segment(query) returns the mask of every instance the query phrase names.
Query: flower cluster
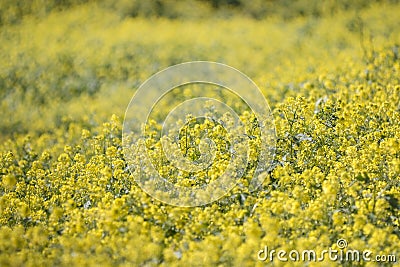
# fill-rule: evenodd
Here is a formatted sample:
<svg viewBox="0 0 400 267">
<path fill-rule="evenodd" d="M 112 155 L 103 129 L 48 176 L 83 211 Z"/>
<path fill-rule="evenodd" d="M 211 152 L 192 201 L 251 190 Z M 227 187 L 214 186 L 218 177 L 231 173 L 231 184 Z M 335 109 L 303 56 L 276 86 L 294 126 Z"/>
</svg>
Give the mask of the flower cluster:
<svg viewBox="0 0 400 267">
<path fill-rule="evenodd" d="M 155 20 L 151 23 L 142 19 L 122 19 L 90 5 L 83 5 L 72 10 L 58 13 L 40 21 L 29 18 L 21 24 L 2 28 L 0 39 L 4 48 L 0 53 L 4 65 L 0 70 L 1 121 L 0 150 L 0 266 L 65 266 L 69 265 L 142 266 L 262 266 L 266 263 L 257 260 L 257 252 L 265 246 L 277 250 L 308 249 L 318 251 L 337 247 L 336 241 L 344 237 L 348 242 L 347 249 L 370 250 L 376 253 L 400 255 L 400 94 L 399 33 L 394 31 L 400 6 L 373 6 L 362 11 L 365 22 L 361 23 L 345 12 L 334 18 L 324 18 L 317 22 L 299 19 L 278 27 L 275 20 L 258 22 L 236 18 L 229 21 L 219 21 L 219 28 L 210 22 L 188 22 L 184 25 L 176 21 Z M 164 204 L 146 194 L 135 182 L 137 173 L 132 171 L 124 156 L 121 137 L 122 113 L 114 104 L 132 93 L 122 80 L 129 78 L 132 83 L 145 78 L 155 69 L 187 59 L 192 52 L 196 57 L 207 56 L 205 51 L 212 51 L 210 57 L 221 55 L 226 62 L 243 67 L 251 60 L 249 71 L 264 88 L 264 93 L 270 99 L 277 132 L 276 154 L 262 186 L 252 193 L 248 188 L 259 156 L 260 132 L 254 114 L 234 94 L 217 92 L 219 98 L 238 113 L 245 129 L 244 139 L 249 143 L 247 166 L 236 187 L 218 201 L 200 207 L 186 208 Z M 163 152 L 160 133 L 165 112 L 177 103 L 202 92 L 190 87 L 166 100 L 161 100 L 145 127 L 145 144 L 151 160 L 160 175 L 181 186 L 196 187 L 218 179 L 238 151 L 230 151 L 231 133 L 218 121 L 188 117 L 188 123 L 178 130 L 178 150 L 191 161 L 199 161 L 208 147 L 201 140 L 207 137 L 215 144 L 212 165 L 196 173 L 180 171 Z M 285 44 L 266 43 L 260 32 L 264 32 L 264 26 L 278 40 L 287 40 Z M 325 265 L 346 265 L 377 266 L 377 262 L 330 262 L 326 259 Z M 366 38 L 368 22 L 373 26 L 370 31 L 382 32 L 384 36 L 376 35 L 374 45 Z M 139 35 L 150 29 L 157 31 L 140 39 L 132 39 L 133 28 Z M 273 67 L 283 50 L 291 59 Z M 195 27 L 199 30 L 193 40 L 184 36 Z M 362 55 L 356 56 L 354 43 L 360 44 L 361 33 Z M 304 262 L 277 262 L 273 265 L 303 265 Z M 264 56 L 255 56 L 245 48 L 249 45 Z M 27 42 L 30 33 L 41 34 L 40 38 Z M 291 38 L 281 35 L 280 27 L 293 34 Z M 239 52 L 229 52 L 228 45 L 236 46 Z M 75 41 L 65 45 L 63 35 Z M 275 54 L 275 60 L 264 62 L 266 57 Z M 303 41 L 308 38 L 314 47 L 310 48 Z M 85 24 L 89 32 L 77 30 Z M 216 42 L 209 42 L 208 34 L 215 37 Z M 136 41 L 133 51 L 130 47 L 132 40 Z M 118 115 L 106 115 L 111 110 Z M 31 21 L 40 23 L 33 28 Z M 227 47 L 215 45 L 226 42 Z M 57 107 L 64 100 L 65 106 Z M 300 56 L 298 51 L 310 57 Z"/>
</svg>

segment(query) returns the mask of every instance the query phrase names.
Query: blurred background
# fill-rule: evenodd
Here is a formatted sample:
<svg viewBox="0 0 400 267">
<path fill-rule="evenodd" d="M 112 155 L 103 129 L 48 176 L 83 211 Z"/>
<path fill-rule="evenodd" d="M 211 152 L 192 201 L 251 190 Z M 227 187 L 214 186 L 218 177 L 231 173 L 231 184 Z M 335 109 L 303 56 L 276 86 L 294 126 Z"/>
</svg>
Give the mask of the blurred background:
<svg viewBox="0 0 400 267">
<path fill-rule="evenodd" d="M 354 1 L 262 0 L 247 1 L 241 0 L 191 0 L 185 1 L 163 0 L 114 0 L 102 1 L 80 0 L 26 1 L 2 0 L 0 4 L 0 97 L 1 101 L 0 140 L 6 139 L 16 134 L 40 135 L 62 128 L 68 129 L 72 122 L 90 129 L 109 119 L 113 113 L 123 118 L 125 109 L 136 88 L 154 73 L 174 64 L 196 60 L 208 60 L 224 63 L 243 71 L 258 84 L 272 105 L 291 95 L 307 94 L 304 84 L 317 84 L 327 78 L 345 61 L 360 62 L 353 71 L 363 71 L 368 56 L 375 48 L 398 43 L 399 22 L 397 18 L 399 11 L 398 1 L 392 0 L 371 1 L 361 0 Z"/>
<path fill-rule="evenodd" d="M 190 19 L 207 18 L 216 16 L 224 18 L 228 18 L 238 15 L 256 19 L 261 19 L 272 16 L 279 17 L 286 20 L 301 16 L 308 16 L 319 17 L 327 15 L 333 15 L 339 11 L 344 10 L 359 10 L 367 7 L 374 3 L 396 3 L 399 1 L 393 0 L 357 0 L 353 1 L 341 0 L 336 1 L 332 0 L 321 1 L 313 0 L 256 0 L 252 1 L 238 0 L 187 0 L 183 1 L 173 0 L 150 0 L 146 1 L 134 0 L 108 0 L 104 1 L 94 0 L 41 0 L 25 1 L 19 0 L 15 1 L 9 0 L 5 0 L 0 3 L 1 11 L 1 25 L 19 23 L 23 17 L 28 15 L 32 15 L 36 17 L 43 17 L 55 10 L 63 10 L 87 3 L 95 3 L 111 12 L 115 12 L 123 17 L 162 17 L 170 19 Z"/>
</svg>

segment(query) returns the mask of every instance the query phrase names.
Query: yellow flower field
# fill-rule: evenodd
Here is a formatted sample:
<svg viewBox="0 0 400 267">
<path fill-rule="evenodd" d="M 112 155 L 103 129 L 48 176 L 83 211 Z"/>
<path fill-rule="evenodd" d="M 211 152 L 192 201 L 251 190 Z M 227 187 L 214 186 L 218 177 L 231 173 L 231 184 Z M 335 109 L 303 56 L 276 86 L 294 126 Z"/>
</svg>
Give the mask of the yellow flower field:
<svg viewBox="0 0 400 267">
<path fill-rule="evenodd" d="M 391 266 L 400 260 L 400 27 L 398 1 L 358 1 L 366 4 L 343 10 L 328 1 L 319 9 L 298 0 L 298 5 L 283 9 L 270 3 L 262 9 L 262 0 L 243 6 L 251 16 L 232 7 L 216 11 L 205 1 L 191 1 L 200 12 L 189 12 L 190 8 L 182 2 L 166 1 L 165 15 L 146 14 L 150 7 L 130 5 L 129 1 L 64 1 L 70 4 L 62 8 L 44 7 L 37 0 L 29 7 L 21 4 L 18 8 L 4 0 L 0 28 L 0 266 L 342 266 Z M 145 172 L 131 171 L 141 161 L 128 162 L 123 150 L 122 135 L 125 110 L 138 87 L 153 74 L 172 65 L 197 60 L 220 62 L 242 71 L 257 84 L 270 105 L 276 129 L 276 151 L 262 186 L 255 191 L 248 188 L 259 161 L 261 139 L 254 115 L 235 94 L 223 93 L 214 95 L 237 112 L 244 125 L 249 146 L 247 166 L 235 187 L 222 198 L 206 205 L 194 207 L 177 207 L 159 201 L 144 192 L 137 182 L 138 176 L 146 178 Z M 165 112 L 181 102 L 204 92 L 195 86 L 186 86 L 157 105 L 147 124 L 145 145 L 158 174 L 174 184 L 192 188 L 217 180 L 227 167 L 234 153 L 228 149 L 230 133 L 220 123 L 188 117 L 191 121 L 179 130 L 179 147 L 184 155 L 192 161 L 201 160 L 201 140 L 206 134 L 215 144 L 215 156 L 211 166 L 196 173 L 178 170 L 162 150 L 160 132 Z M 335 250 L 344 254 L 353 250 L 371 252 L 368 259 L 355 260 L 320 258 L 324 250 Z M 314 250 L 317 256 L 301 260 L 303 250 Z M 125 12 L 130 8 L 144 13 L 133 17 Z M 300 251 L 300 258 L 292 261 L 290 251 Z M 286 261 L 277 257 L 280 251 L 286 251 Z"/>
</svg>

